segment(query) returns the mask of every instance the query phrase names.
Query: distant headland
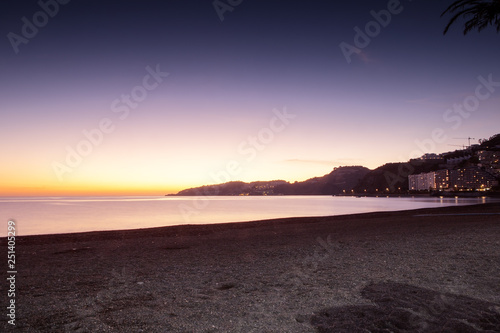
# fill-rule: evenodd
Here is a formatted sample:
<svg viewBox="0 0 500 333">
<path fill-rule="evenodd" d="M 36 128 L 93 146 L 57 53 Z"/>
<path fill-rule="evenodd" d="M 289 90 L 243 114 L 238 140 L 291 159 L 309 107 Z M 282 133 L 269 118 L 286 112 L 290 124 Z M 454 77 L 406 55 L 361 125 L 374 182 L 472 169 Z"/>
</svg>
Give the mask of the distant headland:
<svg viewBox="0 0 500 333">
<path fill-rule="evenodd" d="M 334 168 L 332 172 L 320 177 L 316 177 L 300 182 L 290 182 L 283 180 L 261 181 L 251 182 L 233 181 L 221 184 L 204 186 L 182 190 L 172 196 L 245 196 L 268 195 L 395 195 L 418 194 L 472 196 L 487 195 L 500 195 L 500 134 L 496 134 L 488 139 L 481 140 L 476 144 L 465 146 L 461 149 L 440 154 L 427 153 L 419 158 L 412 159 L 407 162 L 387 163 L 373 170 L 360 166 L 344 166 Z"/>
</svg>

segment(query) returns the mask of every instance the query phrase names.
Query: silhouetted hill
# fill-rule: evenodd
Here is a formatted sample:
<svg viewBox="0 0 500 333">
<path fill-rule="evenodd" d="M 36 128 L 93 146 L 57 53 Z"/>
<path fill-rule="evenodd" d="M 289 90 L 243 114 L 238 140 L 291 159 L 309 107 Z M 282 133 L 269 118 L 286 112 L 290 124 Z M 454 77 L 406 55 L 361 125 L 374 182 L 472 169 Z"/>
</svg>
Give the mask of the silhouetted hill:
<svg viewBox="0 0 500 333">
<path fill-rule="evenodd" d="M 309 179 L 305 181 L 292 183 L 282 180 L 253 182 L 247 183 L 236 181 L 222 184 L 205 186 L 183 190 L 176 194 L 180 196 L 211 195 L 316 195 L 363 194 L 408 193 L 408 175 L 425 173 L 446 168 L 459 168 L 477 166 L 480 162 L 476 152 L 481 150 L 500 151 L 500 134 L 496 134 L 488 139 L 481 139 L 479 145 L 473 145 L 465 149 L 440 154 L 439 158 L 417 159 L 402 163 L 387 163 L 373 170 L 360 166 L 350 166 L 334 168 L 332 172 L 326 175 Z"/>
<path fill-rule="evenodd" d="M 439 170 L 440 168 L 438 163 L 431 161 L 411 160 L 410 162 L 400 163 L 388 163 L 373 170 L 364 176 L 354 188 L 354 193 L 361 193 L 374 194 L 387 192 L 404 193 L 408 190 L 408 176 L 410 175 Z"/>
<path fill-rule="evenodd" d="M 183 190 L 177 193 L 178 196 L 217 195 L 228 195 L 232 196 L 237 195 L 319 195 L 336 194 L 349 193 L 354 187 L 370 170 L 361 166 L 350 166 L 348 167 L 340 167 L 336 168 L 329 174 L 319 177 L 312 178 L 302 182 L 298 182 L 290 183 L 283 180 L 265 181 L 254 182 L 248 183 L 237 181 L 214 185 L 210 185 Z"/>
<path fill-rule="evenodd" d="M 289 183 L 280 185 L 278 190 L 281 194 L 290 195 L 328 195 L 350 193 L 356 185 L 366 174 L 370 172 L 369 168 L 359 166 L 336 167 L 331 173 L 321 177 L 317 177 L 301 182 Z"/>
<path fill-rule="evenodd" d="M 479 141 L 481 142 L 480 147 L 482 149 L 493 149 L 497 150 L 500 149 L 500 134 L 496 134 L 489 138 L 490 139 Z"/>
<path fill-rule="evenodd" d="M 222 184 L 210 185 L 183 190 L 177 193 L 178 196 L 196 196 L 207 195 L 218 196 L 216 195 L 225 196 L 250 195 L 274 195 L 281 194 L 274 191 L 276 187 L 283 184 L 288 184 L 288 182 L 281 180 L 277 180 L 273 181 L 262 181 L 247 183 L 239 181 L 235 181 Z"/>
</svg>

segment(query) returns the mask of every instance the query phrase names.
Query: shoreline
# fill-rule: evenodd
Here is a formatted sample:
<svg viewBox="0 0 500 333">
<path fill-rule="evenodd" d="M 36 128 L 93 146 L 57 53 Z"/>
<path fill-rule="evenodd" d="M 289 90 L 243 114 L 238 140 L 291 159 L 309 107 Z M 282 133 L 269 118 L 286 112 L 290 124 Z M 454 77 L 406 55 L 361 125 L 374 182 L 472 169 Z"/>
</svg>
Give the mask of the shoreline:
<svg viewBox="0 0 500 333">
<path fill-rule="evenodd" d="M 17 296 L 16 331 L 29 332 L 49 331 L 104 332 L 140 331 L 157 332 L 352 332 L 385 328 L 394 332 L 414 331 L 426 325 L 437 331 L 475 331 L 473 327 L 500 331 L 500 230 L 500 203 L 485 204 L 319 217 L 292 218 L 203 225 L 188 225 L 131 230 L 25 236 L 16 238 Z M 0 326 L 7 322 L 5 315 L 0 318 Z M 1 238 L 0 245 L 6 246 L 6 238 Z"/>
<path fill-rule="evenodd" d="M 165 203 L 157 203 L 157 209 L 152 212 L 136 210 L 120 218 L 119 209 L 130 210 L 123 197 L 103 198 L 90 198 L 91 201 L 102 201 L 114 209 L 96 215 L 90 206 L 96 206 L 100 209 L 101 203 L 90 203 L 88 208 L 80 213 L 77 207 L 84 204 L 64 201 L 74 199 L 70 198 L 58 198 L 54 203 L 51 198 L 37 198 L 32 208 L 30 202 L 19 204 L 8 202 L 3 208 L 10 212 L 16 222 L 25 221 L 18 230 L 18 237 L 30 236 L 118 230 L 168 226 L 178 226 L 190 224 L 198 225 L 216 223 L 237 223 L 257 220 L 293 217 L 326 216 L 345 214 L 355 214 L 363 212 L 386 211 L 423 208 L 428 207 L 442 207 L 446 205 L 460 205 L 479 204 L 500 201 L 496 199 L 484 198 L 449 199 L 413 196 L 409 198 L 405 197 L 391 198 L 387 196 L 358 198 L 350 196 L 308 196 L 314 198 L 309 198 L 302 196 L 291 196 L 288 200 L 281 196 L 276 205 L 272 204 L 270 211 L 250 210 L 244 213 L 237 209 L 224 208 L 221 219 L 211 216 L 210 209 L 206 211 L 189 211 L 186 218 L 180 210 L 181 204 L 177 200 L 171 201 L 167 199 Z M 293 202 L 305 198 L 308 204 L 299 209 L 293 209 Z M 256 206 L 266 205 L 272 198 L 259 199 Z M 246 208 L 245 197 L 240 200 L 228 196 Z M 199 202 L 186 200 L 185 205 L 195 207 Z M 326 201 L 316 210 L 314 200 Z M 153 205 L 158 197 L 147 197 L 145 201 L 150 201 Z M 8 234 L 4 230 L 0 235 L 0 239 Z M 345 206 L 341 203 L 346 199 L 350 205 Z M 104 219 L 110 222 L 105 225 L 100 221 Z M 167 215 L 163 215 L 164 208 L 168 209 Z M 35 214 L 39 210 L 46 214 Z M 134 197 L 133 201 L 142 199 Z M 45 225 L 43 221 L 50 221 Z M 394 200 L 394 204 L 389 203 Z M 60 199 L 64 202 L 59 203 Z"/>
<path fill-rule="evenodd" d="M 16 237 L 17 240 L 25 239 L 49 237 L 49 238 L 61 236 L 61 238 L 76 237 L 80 237 L 87 238 L 96 235 L 101 234 L 112 237 L 115 232 L 118 237 L 123 237 L 127 234 L 145 233 L 158 231 L 164 234 L 169 234 L 169 229 L 174 230 L 177 232 L 184 228 L 190 228 L 194 230 L 201 229 L 199 230 L 215 229 L 219 230 L 228 229 L 238 229 L 248 227 L 258 227 L 258 225 L 264 226 L 268 224 L 293 223 L 310 223 L 316 221 L 357 218 L 367 218 L 376 216 L 378 214 L 410 213 L 431 210 L 448 210 L 453 211 L 465 207 L 483 207 L 490 210 L 490 206 L 496 206 L 500 207 L 500 200 L 499 202 L 487 203 L 469 204 L 458 206 L 450 206 L 412 209 L 406 210 L 384 211 L 378 211 L 348 214 L 319 216 L 303 216 L 265 219 L 261 220 L 256 220 L 233 222 L 210 223 L 202 224 L 184 224 L 155 227 L 150 227 L 129 229 L 107 230 L 90 231 L 49 234 L 21 235 Z M 0 242 L 8 237 L 0 237 Z"/>
</svg>

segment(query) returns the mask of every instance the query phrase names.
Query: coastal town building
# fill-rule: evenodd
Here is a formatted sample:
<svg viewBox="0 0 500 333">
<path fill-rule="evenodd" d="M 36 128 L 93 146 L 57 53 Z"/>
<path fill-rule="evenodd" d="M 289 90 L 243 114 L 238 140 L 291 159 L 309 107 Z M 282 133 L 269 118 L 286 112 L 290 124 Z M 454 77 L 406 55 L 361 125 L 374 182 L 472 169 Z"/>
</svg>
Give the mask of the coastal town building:
<svg viewBox="0 0 500 333">
<path fill-rule="evenodd" d="M 488 172 L 477 167 L 469 167 L 450 170 L 445 169 L 436 171 L 408 176 L 409 186 L 409 191 L 430 191 L 434 190 L 443 191 L 472 191 L 470 190 L 486 191 L 490 190 L 493 186 L 498 186 L 498 181 L 495 176 Z"/>
<path fill-rule="evenodd" d="M 450 187 L 456 190 L 489 190 L 494 186 L 498 185 L 498 182 L 494 176 L 489 173 L 478 168 L 474 167 L 475 168 L 465 168 L 453 170 L 450 170 Z"/>
<path fill-rule="evenodd" d="M 465 156 L 457 157 L 453 158 L 449 158 L 446 160 L 446 164 L 450 166 L 453 166 L 458 164 L 462 162 L 470 159 L 471 157 L 471 155 L 467 155 Z"/>
<path fill-rule="evenodd" d="M 436 187 L 435 182 L 435 175 L 434 171 L 429 173 L 423 173 L 415 175 L 410 175 L 409 178 L 409 189 L 412 191 L 427 191 Z"/>
<path fill-rule="evenodd" d="M 484 168 L 494 174 L 499 175 L 500 175 L 500 151 L 496 150 L 481 150 L 483 151 L 478 151 L 477 155 L 479 160 L 479 166 Z"/>
<path fill-rule="evenodd" d="M 450 186 L 450 170 L 446 169 L 442 170 L 439 170 L 434 172 L 434 176 L 435 180 L 434 183 L 434 189 L 441 191 L 448 190 Z"/>
<path fill-rule="evenodd" d="M 444 159 L 441 154 L 429 153 L 427 153 L 423 155 L 417 160 L 428 162 L 443 163 L 444 163 Z"/>
</svg>

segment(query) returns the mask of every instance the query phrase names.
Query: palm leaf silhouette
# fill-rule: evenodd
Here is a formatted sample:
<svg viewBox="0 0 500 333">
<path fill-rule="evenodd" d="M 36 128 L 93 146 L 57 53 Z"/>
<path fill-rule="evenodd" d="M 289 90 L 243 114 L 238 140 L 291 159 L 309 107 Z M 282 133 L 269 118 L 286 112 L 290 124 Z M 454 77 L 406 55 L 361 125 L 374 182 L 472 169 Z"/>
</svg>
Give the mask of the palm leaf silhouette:
<svg viewBox="0 0 500 333">
<path fill-rule="evenodd" d="M 459 0 L 452 3 L 441 15 L 442 17 L 446 14 L 454 14 L 445 28 L 443 34 L 447 33 L 450 27 L 454 24 L 457 19 L 462 18 L 466 19 L 463 32 L 465 35 L 472 30 L 477 29 L 479 32 L 491 25 L 496 27 L 497 32 L 500 32 L 500 0 Z"/>
</svg>

